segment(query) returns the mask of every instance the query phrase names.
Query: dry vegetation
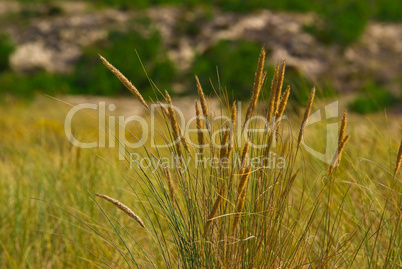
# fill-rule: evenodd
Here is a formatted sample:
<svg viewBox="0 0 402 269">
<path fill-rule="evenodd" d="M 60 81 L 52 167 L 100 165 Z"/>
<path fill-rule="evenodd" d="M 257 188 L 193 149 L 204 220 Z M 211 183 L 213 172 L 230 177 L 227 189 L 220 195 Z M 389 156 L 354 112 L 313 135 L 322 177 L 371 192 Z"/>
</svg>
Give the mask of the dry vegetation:
<svg viewBox="0 0 402 269">
<path fill-rule="evenodd" d="M 1 153 L 0 194 L 6 198 L 7 206 L 2 206 L 0 228 L 0 266 L 15 268 L 28 267 L 55 267 L 190 268 L 395 268 L 402 267 L 401 198 L 402 190 L 399 169 L 402 157 L 402 144 L 398 154 L 399 141 L 382 132 L 388 124 L 377 120 L 370 131 L 361 133 L 352 127 L 357 120 L 344 113 L 338 133 L 338 149 L 330 165 L 326 165 L 303 150 L 302 140 L 313 146 L 326 144 L 323 128 L 306 127 L 312 110 L 316 90 L 312 89 L 302 119 L 286 109 L 292 89 L 282 87 L 286 64 L 278 65 L 271 81 L 264 71 L 265 51 L 261 50 L 250 102 L 241 123 L 237 103 L 230 104 L 224 90 L 217 89 L 222 115 L 228 115 L 226 119 L 213 121 L 216 112 L 209 110 L 209 101 L 196 77 L 199 99 L 195 102 L 196 120 L 193 124 L 196 132 L 186 141 L 173 108 L 174 103 L 166 91 L 164 103 L 157 115 L 158 141 L 180 141 L 168 148 L 152 148 L 147 143 L 135 152 L 148 159 L 154 171 L 144 169 L 141 163 L 117 162 L 117 149 L 79 149 L 70 145 L 64 137 L 62 124 L 40 120 L 39 126 L 26 126 L 37 115 L 25 116 L 15 107 L 10 108 L 19 120 L 1 119 L 0 124 L 11 132 L 1 134 Z M 129 88 L 145 107 L 149 106 L 135 87 L 103 57 L 106 66 Z M 245 122 L 255 115 L 261 115 L 272 124 L 263 132 L 247 132 L 248 128 L 262 128 L 261 123 L 254 121 L 247 126 Z M 90 121 L 81 124 L 86 130 L 77 134 L 83 139 L 96 137 L 94 123 Z M 195 165 L 194 160 L 200 156 L 217 160 L 217 165 Z M 160 159 L 167 156 L 179 156 L 174 166 L 164 167 Z M 261 88 L 270 86 L 271 92 L 267 100 L 260 96 Z M 282 166 L 274 166 L 269 157 L 284 160 Z M 129 128 L 128 132 L 136 137 L 136 128 Z M 257 157 L 266 167 L 253 163 Z M 290 120 L 279 120 L 286 112 Z M 95 198 L 95 192 L 105 193 L 96 195 L 110 203 Z M 236 130 L 246 135 L 237 136 Z M 17 127 L 14 122 L 25 124 Z M 254 144 L 265 145 L 257 148 Z"/>
</svg>

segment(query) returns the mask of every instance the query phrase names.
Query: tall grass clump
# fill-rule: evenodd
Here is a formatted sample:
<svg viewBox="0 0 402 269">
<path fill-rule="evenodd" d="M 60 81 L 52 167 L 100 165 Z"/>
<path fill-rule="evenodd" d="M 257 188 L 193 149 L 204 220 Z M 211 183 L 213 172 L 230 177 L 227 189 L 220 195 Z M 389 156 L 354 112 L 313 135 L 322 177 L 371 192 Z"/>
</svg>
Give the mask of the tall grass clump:
<svg viewBox="0 0 402 269">
<path fill-rule="evenodd" d="M 168 147 L 152 147 L 144 142 L 143 146 L 135 151 L 149 160 L 152 169 L 145 169 L 141 160 L 130 160 L 128 147 L 125 156 L 131 164 L 134 182 L 127 180 L 133 200 L 122 201 L 119 197 L 96 195 L 113 204 L 136 221 L 131 227 L 123 225 L 111 215 L 119 214 L 102 208 L 103 203 L 92 196 L 113 228 L 116 238 L 107 237 L 107 242 L 112 242 L 127 267 L 150 268 L 335 268 L 358 267 L 366 268 L 383 267 L 395 268 L 401 265 L 401 186 L 398 174 L 402 156 L 400 149 L 394 171 L 382 174 L 382 185 L 376 184 L 376 179 L 368 178 L 349 157 L 347 148 L 352 138 L 347 133 L 347 115 L 345 111 L 338 133 L 338 145 L 329 165 L 322 164 L 303 150 L 304 137 L 308 134 L 308 120 L 314 105 L 315 89 L 311 91 L 299 129 L 293 132 L 289 121 L 283 119 L 292 89 L 283 87 L 285 63 L 278 65 L 273 76 L 264 72 L 265 52 L 262 48 L 258 61 L 253 84 L 249 85 L 251 99 L 244 114 L 240 112 L 243 107 L 235 102 L 231 105 L 227 92 L 217 89 L 221 113 L 212 110 L 198 78 L 194 83 L 198 90 L 199 100 L 195 101 L 195 115 L 191 133 L 179 124 L 174 104 L 167 91 L 163 94 L 166 99 L 157 101 L 161 110 L 148 110 L 150 115 L 157 118 L 156 126 L 160 141 L 165 141 Z M 106 66 L 133 92 L 132 87 L 136 88 L 110 63 L 102 59 Z M 270 84 L 270 95 L 267 101 L 261 100 L 260 91 Z M 138 90 L 133 93 L 147 109 L 151 104 L 145 102 Z M 272 83 L 263 83 L 270 78 Z"/>
</svg>

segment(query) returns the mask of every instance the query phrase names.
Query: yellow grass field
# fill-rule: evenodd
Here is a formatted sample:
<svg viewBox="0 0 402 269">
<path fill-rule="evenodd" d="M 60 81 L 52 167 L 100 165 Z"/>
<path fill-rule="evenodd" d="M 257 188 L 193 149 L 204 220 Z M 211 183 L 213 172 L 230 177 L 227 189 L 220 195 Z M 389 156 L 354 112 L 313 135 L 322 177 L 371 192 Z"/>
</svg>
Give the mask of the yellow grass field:
<svg viewBox="0 0 402 269">
<path fill-rule="evenodd" d="M 288 119 L 281 121 L 276 146 L 268 150 L 285 159 L 285 169 L 255 168 L 250 163 L 240 168 L 235 166 L 235 154 L 244 152 L 244 141 L 227 138 L 224 131 L 214 138 L 205 133 L 204 140 L 211 145 L 215 138 L 224 149 L 205 149 L 206 155 L 220 158 L 229 156 L 229 167 L 196 167 L 192 162 L 182 171 L 174 167 L 151 170 L 125 160 L 119 160 L 119 145 L 111 135 L 105 135 L 106 142 L 115 141 L 116 147 L 82 149 L 74 146 L 67 139 L 64 126 L 66 117 L 72 106 L 83 101 L 67 96 L 50 97 L 38 95 L 33 101 L 23 101 L 9 98 L 0 107 L 0 195 L 0 268 L 203 268 L 398 268 L 402 267 L 402 245 L 401 218 L 402 172 L 394 174 L 401 138 L 402 116 L 382 113 L 365 116 L 349 114 L 345 133 L 351 137 L 344 149 L 339 167 L 329 173 L 330 166 L 308 153 L 305 146 L 297 144 L 304 108 L 297 113 L 290 102 L 284 112 Z M 72 122 L 73 136 L 84 142 L 99 141 L 99 114 L 95 109 L 78 112 Z M 164 149 L 152 148 L 149 141 L 134 152 L 152 162 L 173 152 L 189 160 L 201 150 L 191 146 L 188 153 L 183 143 Z M 304 131 L 304 144 L 319 151 L 325 151 L 326 122 L 320 122 L 306 127 Z M 174 123 L 160 110 L 157 117 L 157 143 L 171 141 L 175 136 Z M 111 116 L 132 114 L 130 106 L 137 107 L 141 105 L 137 100 L 130 103 L 121 98 L 113 99 L 108 98 L 105 105 L 114 104 L 117 110 L 106 113 Z M 95 196 L 97 192 L 116 199 L 132 210 L 144 223 L 145 228 L 113 205 Z M 233 120 L 227 101 L 211 98 L 210 115 L 223 113 Z M 194 99 L 174 99 L 173 103 L 184 109 L 186 117 L 195 116 Z M 314 100 L 311 114 L 336 100 Z M 260 100 L 253 113 L 264 114 L 269 100 Z M 268 153 L 260 149 L 250 149 L 247 155 L 257 157 Z M 134 111 L 148 122 L 152 119 L 144 108 Z M 127 125 L 126 136 L 138 132 L 140 125 Z M 267 133 L 250 135 L 250 140 L 257 141 L 267 139 Z M 340 100 L 339 116 L 330 122 L 340 124 L 343 108 Z M 86 103 L 99 104 L 102 98 L 87 98 Z M 246 103 L 240 106 L 243 119 L 250 104 Z M 197 141 L 197 134 L 193 134 L 192 140 Z M 131 142 L 140 141 L 134 137 Z"/>
</svg>

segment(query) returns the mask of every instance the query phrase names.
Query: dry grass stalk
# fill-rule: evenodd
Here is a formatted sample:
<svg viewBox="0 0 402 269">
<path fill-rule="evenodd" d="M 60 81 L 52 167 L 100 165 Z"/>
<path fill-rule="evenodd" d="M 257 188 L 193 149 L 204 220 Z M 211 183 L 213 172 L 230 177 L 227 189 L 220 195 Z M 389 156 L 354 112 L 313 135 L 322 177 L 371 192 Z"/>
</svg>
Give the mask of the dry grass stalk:
<svg viewBox="0 0 402 269">
<path fill-rule="evenodd" d="M 239 198 L 244 190 L 245 185 L 247 182 L 247 180 L 251 170 L 251 165 L 249 165 L 242 171 L 243 172 L 238 174 L 241 176 L 241 180 L 240 180 L 237 192 L 238 198 Z"/>
<path fill-rule="evenodd" d="M 276 140 L 278 140 L 279 134 L 279 130 L 281 119 L 282 117 L 287 104 L 288 99 L 290 94 L 290 86 L 288 85 L 280 101 L 275 117 L 275 126 L 276 132 L 275 130 L 276 136 Z"/>
<path fill-rule="evenodd" d="M 183 156 L 179 143 L 177 143 L 177 141 L 180 137 L 180 131 L 177 123 L 175 114 L 172 106 L 172 102 L 170 96 L 166 90 L 166 97 L 169 104 L 168 108 L 169 112 L 169 119 L 171 123 L 171 126 L 173 130 L 173 136 L 175 140 L 176 150 L 179 157 L 181 157 Z"/>
<path fill-rule="evenodd" d="M 261 52 L 259 57 L 257 70 L 255 74 L 255 78 L 254 82 L 252 95 L 251 100 L 246 113 L 245 120 L 243 127 L 243 130 L 246 123 L 252 115 L 256 107 L 261 89 L 262 87 L 263 75 L 263 71 L 265 60 L 265 51 L 262 47 Z"/>
<path fill-rule="evenodd" d="M 343 151 L 346 144 L 350 138 L 350 134 L 343 139 L 338 148 L 337 154 L 334 157 L 331 165 L 329 169 L 329 173 L 327 174 L 331 175 L 336 167 L 338 167 L 341 160 L 342 154 Z"/>
<path fill-rule="evenodd" d="M 141 227 L 145 228 L 145 224 L 144 223 L 139 216 L 135 214 L 132 210 L 122 203 L 117 200 L 110 197 L 106 195 L 102 194 L 94 194 L 97 196 L 111 203 L 136 221 Z"/>
<path fill-rule="evenodd" d="M 161 109 L 165 115 L 169 118 L 170 113 L 168 109 L 167 107 L 166 109 L 166 106 L 162 104 L 162 103 L 158 101 L 158 103 Z"/>
<path fill-rule="evenodd" d="M 227 155 L 229 156 L 230 153 L 233 148 L 234 142 L 234 138 L 236 130 L 237 112 L 236 101 L 234 101 L 232 107 L 231 116 L 232 130 L 231 130 L 229 143 Z"/>
<path fill-rule="evenodd" d="M 168 185 L 170 196 L 173 202 L 175 201 L 175 193 L 173 181 L 171 175 L 171 174 L 168 168 L 166 168 L 165 171 L 165 175 Z"/>
<path fill-rule="evenodd" d="M 287 86 L 287 87 L 280 101 L 280 103 L 278 107 L 278 109 L 275 116 L 276 116 L 276 121 L 278 122 L 282 116 L 286 107 L 287 103 L 290 93 L 290 86 Z"/>
<path fill-rule="evenodd" d="M 201 153 L 201 155 L 204 151 L 203 144 L 204 146 L 204 139 L 203 134 L 201 130 L 203 126 L 202 124 L 200 107 L 197 101 L 195 102 L 196 118 L 197 134 L 199 149 L 199 153 Z"/>
<path fill-rule="evenodd" d="M 271 132 L 269 135 L 268 139 L 268 143 L 266 149 L 266 154 L 268 155 L 272 145 L 274 136 L 274 132 Z M 266 161 L 268 161 L 267 158 Z"/>
<path fill-rule="evenodd" d="M 100 55 L 99 54 L 100 58 L 106 67 L 118 78 L 123 84 L 141 103 L 143 105 L 149 110 L 151 109 L 149 107 L 137 89 L 121 72 L 108 62 L 105 58 Z"/>
<path fill-rule="evenodd" d="M 261 79 L 261 84 L 260 82 L 261 86 L 265 83 L 265 82 L 268 72 L 266 71 L 264 71 L 264 72 Z"/>
<path fill-rule="evenodd" d="M 301 126 L 299 133 L 298 139 L 297 148 L 299 148 L 301 143 L 304 132 L 305 127 L 306 127 L 311 110 L 314 99 L 315 93 L 315 87 L 314 87 L 311 92 L 310 94 L 306 108 Z"/>
<path fill-rule="evenodd" d="M 232 107 L 231 114 L 232 130 L 234 133 L 236 128 L 237 112 L 236 101 L 234 101 Z"/>
<path fill-rule="evenodd" d="M 340 148 L 342 147 L 342 143 L 345 139 L 345 133 L 347 122 L 347 114 L 346 109 L 343 114 L 342 120 L 341 121 L 341 125 L 339 129 L 338 144 L 338 152 L 342 151 L 344 149 Z M 339 166 L 340 159 L 339 161 L 338 159 L 337 166 Z M 345 144 L 347 142 L 346 140 Z"/>
<path fill-rule="evenodd" d="M 275 110 L 274 113 L 276 113 L 279 107 L 279 105 L 282 89 L 284 79 L 286 64 L 286 60 L 284 60 L 281 67 L 281 70 L 280 77 L 278 73 L 278 75 L 275 86 L 276 88 L 275 100 L 274 109 Z"/>
<path fill-rule="evenodd" d="M 395 177 L 398 172 L 401 166 L 402 160 L 402 139 L 401 142 L 398 153 L 396 161 L 396 165 L 394 173 L 393 177 L 394 175 Z"/>
<path fill-rule="evenodd" d="M 200 100 L 201 106 L 204 116 L 208 119 L 209 117 L 208 112 L 208 108 L 206 99 L 204 94 L 199 80 L 197 76 L 195 76 L 196 81 L 197 85 L 197 89 Z"/>
<path fill-rule="evenodd" d="M 226 185 L 222 184 L 219 190 L 218 196 L 217 197 L 209 214 L 205 225 L 204 231 L 204 235 L 206 236 L 208 232 L 213 219 L 216 215 L 224 192 L 225 192 L 225 186 Z"/>
<path fill-rule="evenodd" d="M 229 150 L 229 145 L 227 145 L 229 140 L 230 135 L 230 131 L 225 131 L 222 138 L 221 142 L 220 155 L 220 159 L 226 158 L 228 156 Z"/>
<path fill-rule="evenodd" d="M 165 91 L 166 97 L 166 99 L 169 105 L 168 109 L 169 111 L 169 119 L 170 119 L 173 130 L 175 140 L 180 140 L 184 147 L 188 152 L 190 152 L 189 149 L 187 142 L 184 135 L 182 135 L 180 129 L 178 125 L 171 98 L 167 91 Z M 176 143 L 176 147 L 179 155 L 180 157 L 182 156 L 180 148 L 178 143 Z"/>
<path fill-rule="evenodd" d="M 268 105 L 268 110 L 267 119 L 270 124 L 274 116 L 274 109 L 276 97 L 276 89 L 275 87 L 277 79 L 278 81 L 279 71 L 279 65 L 277 65 L 274 75 L 274 76 L 271 83 L 271 87 L 269 100 Z"/>
<path fill-rule="evenodd" d="M 238 214 L 236 214 L 234 220 L 232 229 L 233 233 L 239 221 L 240 217 L 239 213 L 241 213 L 244 207 L 246 195 L 247 192 L 245 187 L 248 181 L 249 176 L 251 172 L 251 165 L 248 166 L 248 167 L 244 169 L 244 171 L 241 175 L 241 179 L 238 188 L 237 195 L 237 205 L 236 210 Z"/>
<path fill-rule="evenodd" d="M 248 153 L 250 144 L 250 140 L 247 140 L 247 141 L 243 149 L 241 159 L 241 167 L 244 167 L 245 165 Z"/>
<path fill-rule="evenodd" d="M 339 131 L 338 144 L 338 148 L 339 146 L 344 139 L 345 135 L 345 131 L 347 123 L 347 114 L 346 109 L 343 114 L 343 115 Z"/>
</svg>

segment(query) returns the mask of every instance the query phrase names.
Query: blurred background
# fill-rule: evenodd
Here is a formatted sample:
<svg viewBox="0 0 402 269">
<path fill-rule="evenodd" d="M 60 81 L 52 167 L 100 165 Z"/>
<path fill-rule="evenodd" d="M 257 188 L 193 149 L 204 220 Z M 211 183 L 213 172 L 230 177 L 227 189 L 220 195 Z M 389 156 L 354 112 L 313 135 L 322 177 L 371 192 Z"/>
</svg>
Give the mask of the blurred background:
<svg viewBox="0 0 402 269">
<path fill-rule="evenodd" d="M 98 53 L 105 57 L 134 83 L 144 96 L 154 98 L 158 97 L 158 90 L 170 90 L 176 97 L 194 95 L 196 91 L 194 75 L 198 75 L 207 93 L 226 87 L 231 99 L 248 99 L 261 46 L 266 48 L 268 57 L 267 66 L 269 82 L 276 65 L 286 58 L 287 63 L 286 84 L 292 85 L 294 102 L 305 102 L 313 84 L 317 86 L 321 97 L 340 98 L 353 111 L 364 114 L 387 110 L 392 113 L 402 113 L 402 6 L 399 0 L 315 0 L 311 1 L 293 0 L 272 1 L 254 0 L 213 1 L 143 0 L 130 1 L 116 0 L 78 1 L 22 0 L 18 1 L 0 1 L 0 100 L 19 99 L 31 100 L 39 94 L 59 95 L 117 96 L 130 94 L 111 73 L 101 64 Z"/>
</svg>

